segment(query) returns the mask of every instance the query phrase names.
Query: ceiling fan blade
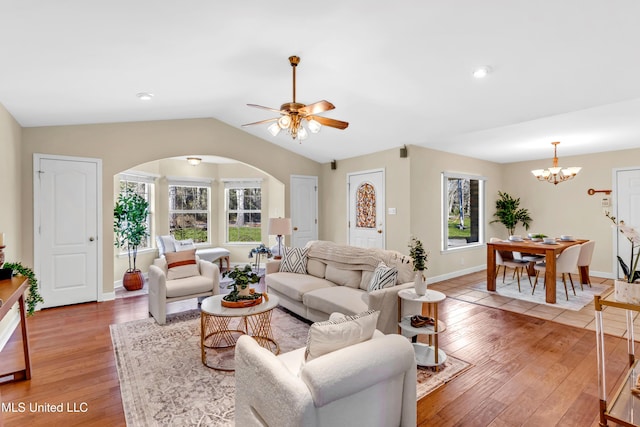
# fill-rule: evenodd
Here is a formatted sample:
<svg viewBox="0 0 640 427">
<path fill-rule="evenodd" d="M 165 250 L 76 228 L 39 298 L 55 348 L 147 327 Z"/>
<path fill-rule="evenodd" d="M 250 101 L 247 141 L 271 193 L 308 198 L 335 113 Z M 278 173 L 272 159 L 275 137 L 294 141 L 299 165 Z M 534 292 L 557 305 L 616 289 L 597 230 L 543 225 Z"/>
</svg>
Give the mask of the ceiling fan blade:
<svg viewBox="0 0 640 427">
<path fill-rule="evenodd" d="M 255 104 L 247 104 L 247 106 L 258 108 L 283 114 L 286 112 L 281 111 L 281 110 L 263 106 Z"/>
<path fill-rule="evenodd" d="M 298 112 L 304 115 L 309 115 L 316 114 L 331 110 L 335 108 L 335 106 L 326 100 L 322 100 L 305 106 L 299 109 Z"/>
<path fill-rule="evenodd" d="M 349 123 L 347 122 L 319 116 L 308 116 L 307 119 L 310 120 L 312 119 L 318 122 L 322 125 L 336 128 L 341 129 L 345 129 L 348 127 Z"/>
<path fill-rule="evenodd" d="M 253 125 L 255 125 L 267 123 L 276 121 L 280 118 L 270 118 L 272 119 L 268 119 L 256 122 L 240 125 L 243 127 Z"/>
</svg>

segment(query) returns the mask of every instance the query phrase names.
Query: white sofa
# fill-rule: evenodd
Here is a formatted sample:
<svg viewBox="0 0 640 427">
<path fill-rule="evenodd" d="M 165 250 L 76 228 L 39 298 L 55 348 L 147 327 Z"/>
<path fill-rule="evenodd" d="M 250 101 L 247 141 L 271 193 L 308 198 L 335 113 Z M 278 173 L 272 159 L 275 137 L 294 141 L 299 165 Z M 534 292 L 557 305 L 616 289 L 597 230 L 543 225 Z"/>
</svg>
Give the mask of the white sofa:
<svg viewBox="0 0 640 427">
<path fill-rule="evenodd" d="M 277 295 L 280 299 L 281 306 L 313 322 L 327 320 L 332 312 L 338 312 L 351 315 L 372 309 L 381 311 L 376 328 L 386 334 L 397 333 L 398 300 L 397 296 L 398 290 L 414 287 L 413 259 L 396 251 L 348 246 L 325 241 L 312 241 L 307 246 L 307 274 L 302 274 L 280 271 L 281 260 L 269 261 L 266 265 L 265 281 L 268 292 Z M 386 266 L 398 268 L 397 282 L 395 286 L 369 292 L 368 287 L 375 268 L 382 261 Z M 403 311 L 408 311 L 408 307 L 403 306 Z"/>
<path fill-rule="evenodd" d="M 276 356 L 248 336 L 242 336 L 238 339 L 235 352 L 235 373 L 236 383 L 235 406 L 235 425 L 244 427 L 263 426 L 293 427 L 348 426 L 387 427 L 391 426 L 414 427 L 417 419 L 416 406 L 416 366 L 413 347 L 407 339 L 399 335 L 383 335 L 377 330 L 372 339 L 340 349 L 303 363 L 305 347 Z"/>
</svg>

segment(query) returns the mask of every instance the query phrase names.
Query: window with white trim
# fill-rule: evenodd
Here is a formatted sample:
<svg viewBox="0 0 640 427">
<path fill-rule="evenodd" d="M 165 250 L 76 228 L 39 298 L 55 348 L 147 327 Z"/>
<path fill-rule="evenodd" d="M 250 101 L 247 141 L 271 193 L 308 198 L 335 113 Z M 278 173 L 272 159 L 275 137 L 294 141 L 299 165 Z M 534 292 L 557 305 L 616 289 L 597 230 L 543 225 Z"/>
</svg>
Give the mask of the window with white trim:
<svg viewBox="0 0 640 427">
<path fill-rule="evenodd" d="M 169 233 L 177 240 L 192 239 L 194 243 L 209 243 L 210 213 L 210 201 L 211 183 L 206 181 L 185 181 L 170 179 L 168 184 L 169 200 L 169 210 L 168 214 L 169 224 Z"/>
<path fill-rule="evenodd" d="M 485 240 L 484 234 L 485 202 L 485 184 L 486 178 L 477 176 L 448 172 L 442 172 L 443 211 L 442 220 L 442 247 L 443 251 L 451 250 L 484 244 Z"/>
<path fill-rule="evenodd" d="M 138 247 L 138 249 L 148 249 L 152 248 L 152 244 L 154 232 L 152 228 L 153 202 L 154 176 L 141 174 L 123 173 L 119 175 L 119 192 L 124 193 L 126 192 L 135 193 L 143 197 L 149 204 L 149 214 L 147 218 L 147 228 L 149 235 L 142 239 L 141 243 Z"/>
<path fill-rule="evenodd" d="M 243 243 L 248 242 L 255 243 L 262 241 L 262 228 L 261 213 L 262 205 L 261 182 L 256 180 L 249 180 L 245 181 L 239 180 L 237 181 L 225 181 L 225 188 L 226 227 L 226 241 L 229 243 Z"/>
</svg>

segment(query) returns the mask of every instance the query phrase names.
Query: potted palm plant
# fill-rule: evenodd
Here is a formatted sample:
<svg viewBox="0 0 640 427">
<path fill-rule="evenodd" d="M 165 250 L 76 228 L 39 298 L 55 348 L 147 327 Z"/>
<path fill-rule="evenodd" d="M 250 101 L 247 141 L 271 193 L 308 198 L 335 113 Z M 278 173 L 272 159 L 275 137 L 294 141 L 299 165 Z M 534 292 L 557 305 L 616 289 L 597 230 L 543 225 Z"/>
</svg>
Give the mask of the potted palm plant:
<svg viewBox="0 0 640 427">
<path fill-rule="evenodd" d="M 508 194 L 499 191 L 499 198 L 496 202 L 496 211 L 494 214 L 495 220 L 491 221 L 491 223 L 499 222 L 503 224 L 507 229 L 509 236 L 514 235 L 516 227 L 521 222 L 527 231 L 528 230 L 532 221 L 533 221 L 527 209 L 518 207 L 520 206 L 520 198 L 515 199 Z"/>
<path fill-rule="evenodd" d="M 144 278 L 141 271 L 136 266 L 136 262 L 138 246 L 142 243 L 144 238 L 148 236 L 147 219 L 149 212 L 149 204 L 145 198 L 134 192 L 126 191 L 119 194 L 118 198 L 114 207 L 114 224 L 115 246 L 121 249 L 126 249 L 128 254 L 129 267 L 124 274 L 123 281 L 123 286 L 129 291 L 141 289 L 144 283 Z"/>
</svg>

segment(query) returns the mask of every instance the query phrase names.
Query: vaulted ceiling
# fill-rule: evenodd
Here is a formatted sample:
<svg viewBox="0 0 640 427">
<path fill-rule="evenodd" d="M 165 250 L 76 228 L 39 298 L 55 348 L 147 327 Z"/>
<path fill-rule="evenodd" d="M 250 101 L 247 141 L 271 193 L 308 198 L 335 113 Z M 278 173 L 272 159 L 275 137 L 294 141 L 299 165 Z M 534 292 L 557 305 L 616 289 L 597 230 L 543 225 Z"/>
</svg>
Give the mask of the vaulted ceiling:
<svg viewBox="0 0 640 427">
<path fill-rule="evenodd" d="M 4 1 L 0 13 L 0 101 L 23 127 L 38 126 L 212 117 L 235 127 L 275 116 L 272 112 L 246 107 L 249 102 L 276 108 L 292 99 L 290 55 L 302 57 L 297 70 L 297 101 L 308 104 L 325 98 L 337 108 L 322 115 L 350 122 L 346 130 L 325 128 L 300 144 L 284 134 L 272 138 L 265 125 L 242 128 L 247 132 L 320 162 L 324 162 L 412 144 L 498 162 L 551 158 L 553 141 L 560 141 L 559 157 L 640 146 L 640 24 L 640 2 L 636 0 L 564 0 L 352 1 L 301 2 L 252 0 L 220 2 L 207 0 L 26 1 Z M 492 69 L 485 79 L 475 79 L 471 73 L 484 64 Z M 142 91 L 155 95 L 145 102 L 135 96 Z"/>
</svg>

